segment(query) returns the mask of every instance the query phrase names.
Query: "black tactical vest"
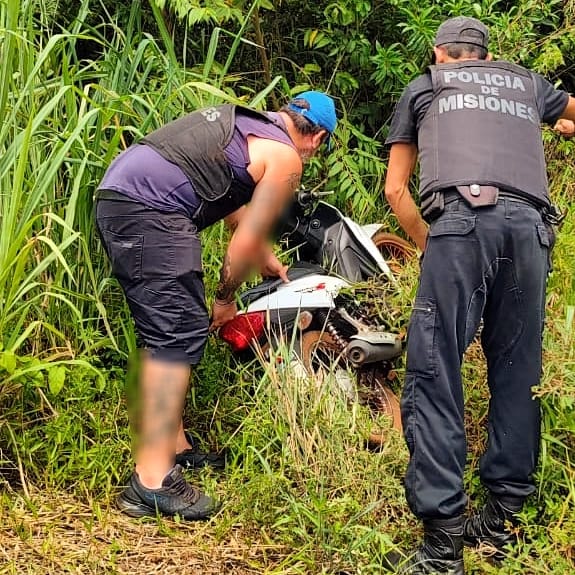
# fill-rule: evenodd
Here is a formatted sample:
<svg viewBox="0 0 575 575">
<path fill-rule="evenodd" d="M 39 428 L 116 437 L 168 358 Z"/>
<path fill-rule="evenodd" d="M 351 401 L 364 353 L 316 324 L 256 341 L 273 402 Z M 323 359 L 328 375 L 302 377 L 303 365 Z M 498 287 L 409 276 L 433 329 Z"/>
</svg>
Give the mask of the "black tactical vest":
<svg viewBox="0 0 575 575">
<path fill-rule="evenodd" d="M 433 100 L 421 123 L 418 134 L 418 147 L 420 166 L 420 194 L 423 199 L 432 192 L 459 185 L 479 184 L 497 186 L 508 191 L 528 196 L 545 205 L 549 205 L 546 169 L 536 97 L 536 85 L 532 75 L 522 67 L 502 61 L 494 62 L 474 60 L 430 66 L 433 89 Z"/>
<path fill-rule="evenodd" d="M 225 104 L 195 111 L 156 130 L 142 139 L 141 143 L 149 145 L 167 160 L 179 166 L 191 182 L 197 194 L 207 202 L 225 201 L 228 208 L 231 200 L 239 207 L 250 200 L 253 189 L 248 190 L 246 186 L 234 181 L 232 170 L 227 162 L 224 150 L 229 143 L 234 133 L 236 105 Z M 242 114 L 251 115 L 265 122 L 274 123 L 283 129 L 285 128 L 263 113 L 241 107 Z M 213 206 L 221 214 L 222 206 Z M 231 194 L 232 182 L 234 189 Z"/>
</svg>

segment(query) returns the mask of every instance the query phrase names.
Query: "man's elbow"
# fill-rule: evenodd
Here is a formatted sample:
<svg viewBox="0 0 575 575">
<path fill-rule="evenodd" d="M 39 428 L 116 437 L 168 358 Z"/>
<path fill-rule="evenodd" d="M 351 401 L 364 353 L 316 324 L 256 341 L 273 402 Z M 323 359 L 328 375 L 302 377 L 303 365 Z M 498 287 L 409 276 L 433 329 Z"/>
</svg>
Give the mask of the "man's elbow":
<svg viewBox="0 0 575 575">
<path fill-rule="evenodd" d="M 388 203 L 392 206 L 396 205 L 404 190 L 403 186 L 393 185 L 386 184 L 384 191 L 385 197 Z"/>
</svg>

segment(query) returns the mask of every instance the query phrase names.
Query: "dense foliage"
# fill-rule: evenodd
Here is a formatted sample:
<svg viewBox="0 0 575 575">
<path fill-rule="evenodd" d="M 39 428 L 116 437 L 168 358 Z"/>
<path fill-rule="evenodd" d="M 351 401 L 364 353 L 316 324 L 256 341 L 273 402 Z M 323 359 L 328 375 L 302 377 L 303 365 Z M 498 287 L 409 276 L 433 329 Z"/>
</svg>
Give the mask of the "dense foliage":
<svg viewBox="0 0 575 575">
<path fill-rule="evenodd" d="M 333 201 L 362 221 L 383 221 L 390 230 L 398 229 L 381 196 L 385 167 L 384 138 L 392 109 L 405 84 L 426 66 L 436 25 L 448 15 L 477 15 L 492 27 L 494 53 L 531 67 L 565 88 L 574 90 L 575 4 L 572 0 L 450 0 L 440 3 L 411 0 L 321 0 L 312 4 L 289 0 L 163 0 L 134 2 L 83 0 L 0 0 L 0 367 L 0 483 L 13 490 L 1 508 L 7 532 L 24 541 L 33 534 L 26 513 L 36 513 L 34 493 L 69 488 L 77 495 L 89 493 L 95 510 L 106 504 L 126 473 L 130 440 L 122 394 L 123 366 L 134 341 L 132 326 L 93 229 L 92 194 L 110 160 L 140 135 L 188 111 L 214 102 L 231 101 L 271 109 L 304 88 L 326 89 L 336 98 L 342 119 L 332 154 L 309 164 L 305 184 L 334 190 Z M 270 367 L 265 373 L 234 372 L 226 351 L 211 341 L 207 360 L 195 375 L 188 417 L 213 443 L 225 442 L 233 455 L 229 475 L 217 485 L 208 473 L 205 484 L 221 491 L 232 504 L 212 530 L 215 542 L 227 541 L 240 522 L 245 530 L 239 536 L 275 546 L 274 556 L 258 555 L 254 571 L 333 573 L 359 563 L 365 573 L 377 572 L 378 557 L 396 540 L 409 539 L 414 524 L 403 502 L 400 481 L 404 455 L 399 439 L 377 456 L 363 450 L 361 430 L 366 421 L 326 396 L 290 386 Z M 573 571 L 575 496 L 572 455 L 575 444 L 575 268 L 574 217 L 570 213 L 559 236 L 549 288 L 545 375 L 540 391 L 544 408 L 544 439 L 537 493 L 524 517 L 528 537 L 518 560 L 499 572 L 566 573 Z M 555 198 L 566 211 L 574 204 L 575 146 L 545 132 L 550 178 Z M 471 465 L 475 464 L 481 446 L 486 399 L 482 364 L 473 351 L 467 366 Z M 218 226 L 204 235 L 206 283 L 212 286 L 221 262 L 224 231 Z M 396 302 L 408 308 L 415 285 L 416 268 L 406 270 Z M 474 558 L 479 574 L 492 569 Z M 471 493 L 480 493 L 476 480 L 467 481 Z M 14 558 L 10 573 L 24 571 Z M 75 554 L 69 564 L 82 565 Z"/>
</svg>

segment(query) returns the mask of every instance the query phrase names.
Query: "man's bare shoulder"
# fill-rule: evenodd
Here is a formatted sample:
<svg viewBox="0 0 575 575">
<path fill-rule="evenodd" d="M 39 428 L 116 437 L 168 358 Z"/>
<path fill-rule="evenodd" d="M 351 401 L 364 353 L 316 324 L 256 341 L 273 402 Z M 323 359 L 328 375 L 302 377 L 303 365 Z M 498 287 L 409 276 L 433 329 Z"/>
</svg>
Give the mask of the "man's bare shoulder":
<svg viewBox="0 0 575 575">
<path fill-rule="evenodd" d="M 248 149 L 250 157 L 250 165 L 248 170 L 257 182 L 265 172 L 274 171 L 283 171 L 291 173 L 295 171 L 301 172 L 302 164 L 300 156 L 295 148 L 286 143 L 259 137 L 252 137 L 248 142 Z"/>
</svg>

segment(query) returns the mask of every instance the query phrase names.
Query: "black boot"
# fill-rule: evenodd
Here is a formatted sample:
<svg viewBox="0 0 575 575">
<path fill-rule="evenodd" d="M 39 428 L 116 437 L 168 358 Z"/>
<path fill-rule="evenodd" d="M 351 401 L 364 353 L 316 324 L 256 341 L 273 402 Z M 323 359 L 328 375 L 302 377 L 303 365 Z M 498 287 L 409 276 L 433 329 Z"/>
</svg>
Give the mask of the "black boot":
<svg viewBox="0 0 575 575">
<path fill-rule="evenodd" d="M 424 543 L 411 555 L 404 555 L 398 552 L 389 552 L 384 558 L 383 567 L 391 571 L 405 575 L 464 575 L 463 550 L 463 515 L 453 518 L 424 521 Z"/>
<path fill-rule="evenodd" d="M 516 516 L 523 506 L 524 498 L 497 496 L 492 494 L 486 504 L 479 513 L 466 519 L 464 525 L 464 542 L 466 546 L 478 547 L 487 552 L 497 560 L 505 559 L 506 553 L 504 546 L 517 543 L 517 537 L 512 528 L 516 526 L 518 522 Z"/>
</svg>

